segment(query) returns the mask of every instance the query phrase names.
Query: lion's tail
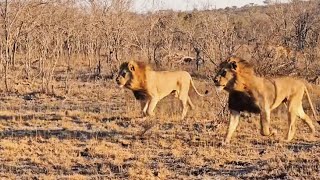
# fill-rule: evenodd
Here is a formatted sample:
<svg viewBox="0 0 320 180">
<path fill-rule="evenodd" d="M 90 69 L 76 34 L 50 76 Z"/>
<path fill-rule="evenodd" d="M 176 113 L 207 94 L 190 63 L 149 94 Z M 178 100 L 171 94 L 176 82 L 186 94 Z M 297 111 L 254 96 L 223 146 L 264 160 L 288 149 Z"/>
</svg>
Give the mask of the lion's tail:
<svg viewBox="0 0 320 180">
<path fill-rule="evenodd" d="M 206 94 L 208 94 L 208 90 L 205 91 L 205 94 L 204 94 L 199 93 L 195 86 L 193 81 L 191 77 L 190 79 L 190 82 L 193 88 L 198 95 L 203 97 L 207 95 Z"/>
<path fill-rule="evenodd" d="M 308 92 L 307 87 L 305 87 L 305 90 L 307 98 L 313 113 L 315 119 L 320 125 L 320 121 L 317 119 L 317 115 L 314 107 L 311 100 L 310 96 Z"/>
</svg>

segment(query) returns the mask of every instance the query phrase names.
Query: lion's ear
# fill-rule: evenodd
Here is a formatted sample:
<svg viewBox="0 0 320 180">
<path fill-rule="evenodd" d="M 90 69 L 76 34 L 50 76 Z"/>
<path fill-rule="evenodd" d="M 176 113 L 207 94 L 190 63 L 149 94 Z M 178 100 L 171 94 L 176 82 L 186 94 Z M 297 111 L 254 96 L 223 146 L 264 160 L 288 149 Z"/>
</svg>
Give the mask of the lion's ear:
<svg viewBox="0 0 320 180">
<path fill-rule="evenodd" d="M 128 69 L 131 71 L 135 71 L 135 67 L 133 62 L 131 60 L 128 64 Z"/>
<path fill-rule="evenodd" d="M 231 69 L 236 70 L 237 68 L 237 63 L 234 61 L 233 61 L 230 63 Z"/>
</svg>

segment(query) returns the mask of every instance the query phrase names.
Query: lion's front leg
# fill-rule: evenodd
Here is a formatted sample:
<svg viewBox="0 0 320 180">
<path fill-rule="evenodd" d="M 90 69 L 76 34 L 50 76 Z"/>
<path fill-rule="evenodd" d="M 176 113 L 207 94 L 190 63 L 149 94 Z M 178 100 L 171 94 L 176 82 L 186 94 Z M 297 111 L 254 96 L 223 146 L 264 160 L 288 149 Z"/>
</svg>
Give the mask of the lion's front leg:
<svg viewBox="0 0 320 180">
<path fill-rule="evenodd" d="M 150 99 L 148 105 L 147 110 L 147 114 L 150 116 L 154 116 L 154 112 L 153 112 L 155 107 L 156 107 L 158 100 L 157 98 L 151 98 L 151 101 Z"/>
<path fill-rule="evenodd" d="M 270 109 L 263 109 L 260 114 L 260 118 L 261 130 L 261 134 L 265 136 L 267 136 L 271 135 L 270 132 Z"/>
<path fill-rule="evenodd" d="M 241 112 L 237 111 L 231 110 L 230 118 L 229 123 L 229 125 L 227 133 L 225 140 L 225 143 L 230 143 L 231 138 L 239 123 L 240 113 Z"/>
<path fill-rule="evenodd" d="M 141 101 L 141 108 L 143 105 L 143 115 L 147 115 L 147 111 L 150 101 L 150 99 L 148 99 L 144 102 L 145 101 Z"/>
</svg>

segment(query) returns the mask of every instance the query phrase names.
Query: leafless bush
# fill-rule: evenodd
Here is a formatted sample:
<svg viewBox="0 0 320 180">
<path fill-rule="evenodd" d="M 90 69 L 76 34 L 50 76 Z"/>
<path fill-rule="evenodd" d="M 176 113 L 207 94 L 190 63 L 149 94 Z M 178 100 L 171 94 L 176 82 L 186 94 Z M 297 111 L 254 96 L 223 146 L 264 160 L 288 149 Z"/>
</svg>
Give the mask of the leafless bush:
<svg viewBox="0 0 320 180">
<path fill-rule="evenodd" d="M 44 0 L 12 1 L 8 0 L 0 2 L 0 53 L 2 65 L 1 71 L 4 84 L 3 91 L 14 91 L 14 82 L 23 81 L 35 90 L 51 93 L 57 74 L 64 74 L 62 80 L 66 83 L 70 78 L 85 74 L 98 77 L 111 77 L 121 62 L 130 59 L 137 59 L 154 63 L 158 68 L 166 69 L 170 68 L 174 60 L 169 58 L 176 54 L 184 56 L 197 57 L 196 48 L 201 52 L 201 57 L 205 62 L 206 69 L 199 69 L 200 73 L 207 73 L 214 70 L 218 62 L 232 54 L 236 54 L 255 63 L 258 71 L 263 74 L 275 75 L 284 74 L 294 74 L 312 77 L 319 76 L 317 69 L 319 65 L 319 35 L 320 25 L 318 21 L 320 7 L 316 1 L 302 2 L 298 1 L 288 4 L 278 4 L 266 6 L 248 6 L 241 8 L 230 8 L 207 11 L 178 12 L 170 11 L 161 11 L 143 14 L 134 13 L 129 11 L 132 4 L 130 0 L 115 1 L 111 0 L 86 0 L 80 1 L 62 0 Z"/>
</svg>

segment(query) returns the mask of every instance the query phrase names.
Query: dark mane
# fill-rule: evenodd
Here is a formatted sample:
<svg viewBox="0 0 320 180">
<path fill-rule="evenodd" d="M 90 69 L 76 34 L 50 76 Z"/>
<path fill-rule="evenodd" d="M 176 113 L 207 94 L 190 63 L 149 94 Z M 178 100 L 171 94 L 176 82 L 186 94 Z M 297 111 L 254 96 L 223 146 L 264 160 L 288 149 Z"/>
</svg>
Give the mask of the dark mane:
<svg viewBox="0 0 320 180">
<path fill-rule="evenodd" d="M 227 86 L 225 87 L 232 87 L 228 90 L 229 94 L 228 103 L 229 109 L 242 112 L 245 111 L 252 113 L 260 113 L 260 110 L 261 111 L 259 107 L 256 103 L 256 99 L 246 91 L 240 91 L 234 90 L 234 86 L 236 85 L 238 86 L 242 85 L 243 77 L 249 77 L 254 75 L 254 69 L 253 65 L 249 62 L 239 57 L 233 56 L 231 56 L 226 60 L 220 63 L 219 67 L 222 69 L 226 68 L 227 69 L 232 69 L 233 62 L 235 62 L 237 67 L 237 74 L 233 79 L 229 81 Z"/>
<path fill-rule="evenodd" d="M 233 90 L 229 94 L 228 103 L 229 109 L 242 112 L 245 111 L 252 113 L 260 113 L 260 111 L 261 111 L 259 107 L 256 103 L 256 100 L 251 96 L 247 93 Z"/>
<path fill-rule="evenodd" d="M 128 62 L 123 62 L 120 66 L 119 70 L 120 68 L 120 71 L 124 69 L 128 68 Z"/>
</svg>

